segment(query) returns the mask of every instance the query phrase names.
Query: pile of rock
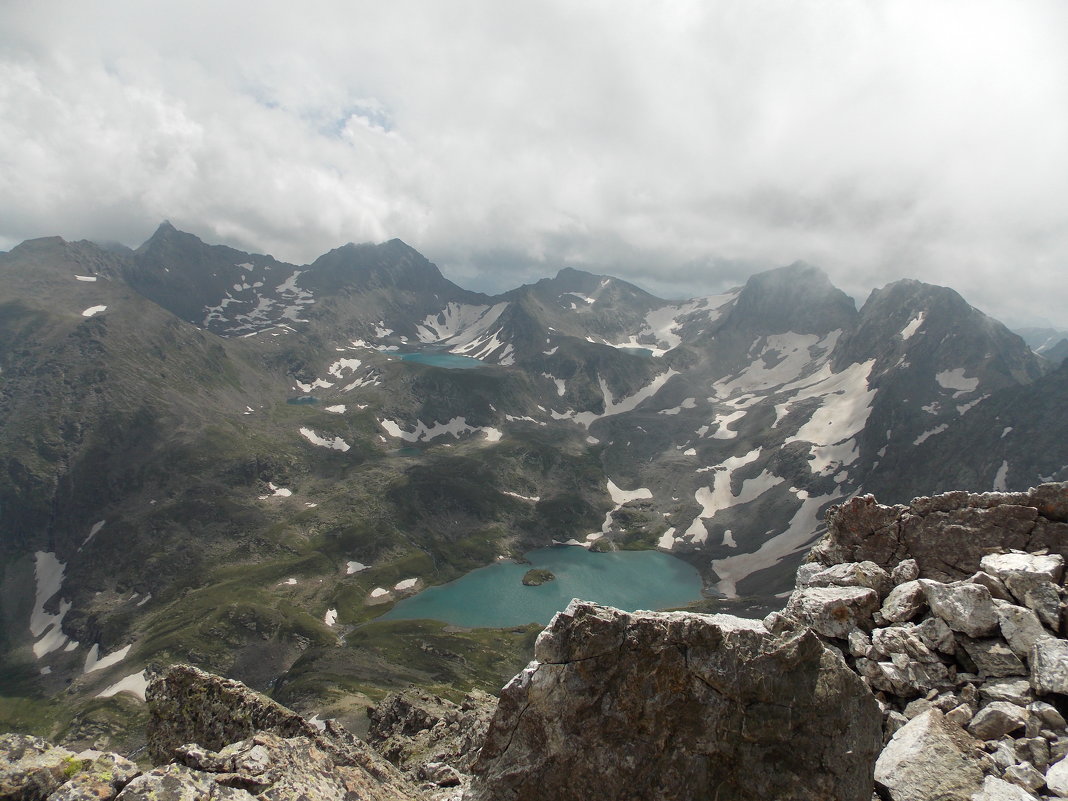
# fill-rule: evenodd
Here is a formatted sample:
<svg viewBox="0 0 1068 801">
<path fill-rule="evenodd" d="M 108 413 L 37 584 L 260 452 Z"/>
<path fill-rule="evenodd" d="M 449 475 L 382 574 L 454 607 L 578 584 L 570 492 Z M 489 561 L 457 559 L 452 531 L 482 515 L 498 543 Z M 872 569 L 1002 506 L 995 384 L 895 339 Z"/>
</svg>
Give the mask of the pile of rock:
<svg viewBox="0 0 1068 801">
<path fill-rule="evenodd" d="M 915 500 L 910 506 L 881 507 L 870 496 L 855 499 L 829 515 L 829 534 L 798 572 L 797 587 L 782 613 L 773 613 L 764 621 L 769 630 L 782 633 L 807 626 L 835 649 L 873 691 L 883 710 L 885 746 L 875 765 L 876 784 L 894 801 L 931 798 L 992 801 L 996 799 L 1068 798 L 1068 653 L 1064 551 L 1068 548 L 1068 485 L 1045 485 L 1027 493 L 951 494 Z"/>
</svg>

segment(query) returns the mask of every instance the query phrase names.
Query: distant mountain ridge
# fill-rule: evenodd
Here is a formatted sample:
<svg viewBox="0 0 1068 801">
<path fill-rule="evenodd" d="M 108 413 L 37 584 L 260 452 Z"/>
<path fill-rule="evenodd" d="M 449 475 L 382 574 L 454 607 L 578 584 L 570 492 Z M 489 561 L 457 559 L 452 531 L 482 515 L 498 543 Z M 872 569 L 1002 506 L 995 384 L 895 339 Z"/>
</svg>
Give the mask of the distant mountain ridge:
<svg viewBox="0 0 1068 801">
<path fill-rule="evenodd" d="M 1011 490 L 1068 477 L 1064 368 L 1054 370 L 1019 337 L 947 288 L 901 280 L 873 292 L 860 309 L 816 267 L 800 263 L 758 274 L 721 296 L 666 302 L 622 280 L 565 267 L 555 276 L 493 296 L 464 290 L 402 241 L 342 246 L 303 266 L 204 242 L 165 223 L 134 252 L 53 238 L 25 242 L 0 257 L 0 524 L 3 618 L 1 645 L 26 687 L 87 693 L 149 661 L 180 657 L 260 686 L 273 681 L 295 688 L 333 659 L 338 633 L 370 622 L 411 586 L 444 582 L 500 557 L 561 541 L 597 549 L 658 548 L 691 561 L 701 572 L 713 606 L 774 605 L 830 506 L 870 491 L 891 503 L 948 489 Z M 35 607 L 34 574 L 42 552 L 63 566 L 58 588 Z M 73 645 L 46 651 L 26 620 L 57 612 L 70 605 L 51 630 Z M 94 644 L 105 654 L 132 645 L 122 664 L 84 673 L 85 652 Z M 393 656 L 367 674 L 411 677 Z M 475 360 L 447 370 L 425 357 L 445 353 Z"/>
</svg>

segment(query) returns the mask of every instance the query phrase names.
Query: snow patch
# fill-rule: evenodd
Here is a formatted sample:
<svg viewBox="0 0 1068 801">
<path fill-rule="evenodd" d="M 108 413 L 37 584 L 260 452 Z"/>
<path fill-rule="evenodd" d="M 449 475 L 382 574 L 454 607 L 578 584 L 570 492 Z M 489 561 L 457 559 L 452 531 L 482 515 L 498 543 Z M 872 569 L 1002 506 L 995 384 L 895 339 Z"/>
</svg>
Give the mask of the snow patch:
<svg viewBox="0 0 1068 801">
<path fill-rule="evenodd" d="M 93 276 L 75 275 L 75 280 L 83 282 L 96 282 L 98 277 Z"/>
<path fill-rule="evenodd" d="M 1006 492 L 1007 490 L 1007 483 L 1006 483 L 1009 464 L 1007 460 L 1004 460 L 996 473 L 994 480 L 993 488 L 995 491 Z"/>
<path fill-rule="evenodd" d="M 917 437 L 913 442 L 914 446 L 921 444 L 931 437 L 939 434 L 947 430 L 948 426 L 947 424 L 942 424 L 932 429 L 924 432 Z"/>
<path fill-rule="evenodd" d="M 107 307 L 106 305 L 96 305 L 98 306 L 93 306 L 86 309 L 82 312 L 82 317 L 91 317 L 98 313 L 106 311 Z"/>
<path fill-rule="evenodd" d="M 293 494 L 291 489 L 279 487 L 268 481 L 268 486 L 271 491 L 271 494 L 258 496 L 258 500 L 266 500 L 275 497 L 289 497 Z"/>
<path fill-rule="evenodd" d="M 534 503 L 540 502 L 540 496 L 525 496 L 515 492 L 509 491 L 503 491 L 501 493 L 515 498 Z"/>
<path fill-rule="evenodd" d="M 961 393 L 965 393 L 973 391 L 978 387 L 979 378 L 965 378 L 966 368 L 956 368 L 954 369 L 940 372 L 935 375 L 936 382 L 944 389 L 955 390 Z"/>
<path fill-rule="evenodd" d="M 337 610 L 333 608 L 327 610 L 324 616 L 324 621 L 325 625 L 329 627 L 333 627 L 336 623 L 337 619 Z"/>
<path fill-rule="evenodd" d="M 104 526 L 106 522 L 104 519 L 95 523 L 91 528 L 88 535 L 78 549 L 80 552 Z"/>
<path fill-rule="evenodd" d="M 683 400 L 680 405 L 672 408 L 659 411 L 658 414 L 663 415 L 677 415 L 684 409 L 691 409 L 696 407 L 696 398 L 691 397 Z"/>
<path fill-rule="evenodd" d="M 315 445 L 344 452 L 350 450 L 351 446 L 339 436 L 329 439 L 318 434 L 312 429 L 301 427 L 298 432 L 310 442 Z"/>
<path fill-rule="evenodd" d="M 145 671 L 143 670 L 137 673 L 132 674 L 111 685 L 96 695 L 99 698 L 111 697 L 121 692 L 126 692 L 133 695 L 142 701 L 145 701 L 145 693 L 149 683 Z"/>
<path fill-rule="evenodd" d="M 633 395 L 617 400 L 613 396 L 603 377 L 597 376 L 604 399 L 605 411 L 602 413 L 588 412 L 575 412 L 569 409 L 566 413 L 550 412 L 554 419 L 570 419 L 588 428 L 592 423 L 604 418 L 632 411 L 644 401 L 652 397 L 673 377 L 679 374 L 676 370 L 670 369 L 656 377 L 647 385 Z"/>
<path fill-rule="evenodd" d="M 370 598 L 376 599 L 390 595 L 389 591 L 383 588 L 379 587 L 374 589 L 370 593 Z"/>
<path fill-rule="evenodd" d="M 900 334 L 903 340 L 907 340 L 912 337 L 924 322 L 926 315 L 926 311 L 922 311 L 914 318 L 901 330 Z"/>
<path fill-rule="evenodd" d="M 358 561 L 348 561 L 346 567 L 346 575 L 351 575 L 369 569 L 369 565 L 364 564 Z"/>
<path fill-rule="evenodd" d="M 44 606 L 60 589 L 64 578 L 65 564 L 58 561 L 54 553 L 37 551 L 35 555 L 35 577 L 36 581 L 35 602 L 30 618 L 29 629 L 34 638 L 38 638 L 33 647 L 34 656 L 39 659 L 47 654 L 64 647 L 72 650 L 78 646 L 77 642 L 69 639 L 62 631 L 61 626 L 63 619 L 72 607 L 72 603 L 60 598 L 58 614 L 52 614 L 45 611 Z"/>
<path fill-rule="evenodd" d="M 712 562 L 712 566 L 720 580 L 717 584 L 717 590 L 727 598 L 737 598 L 736 584 L 756 572 L 773 566 L 783 559 L 806 548 L 815 536 L 818 525 L 819 511 L 822 507 L 843 497 L 837 494 L 805 498 L 786 530 L 763 543 L 757 551 L 729 556 Z"/>
<path fill-rule="evenodd" d="M 132 644 L 128 645 L 115 651 L 103 657 L 99 657 L 99 644 L 94 644 L 90 649 L 86 657 L 83 670 L 83 674 L 87 674 L 94 671 L 108 668 L 124 659 L 132 648 Z"/>
<path fill-rule="evenodd" d="M 409 578 L 397 582 L 394 586 L 394 590 L 399 591 L 405 591 L 414 588 L 418 582 L 419 578 Z"/>
<path fill-rule="evenodd" d="M 335 405 L 324 407 L 324 411 L 331 413 L 338 414 L 344 414 L 346 410 L 346 406 L 343 404 L 338 404 L 340 405 Z"/>
<path fill-rule="evenodd" d="M 405 430 L 395 421 L 387 419 L 379 420 L 379 424 L 390 436 L 410 442 L 427 441 L 449 434 L 458 439 L 461 433 L 483 432 L 488 441 L 494 442 L 500 440 L 503 435 L 500 430 L 490 427 L 473 427 L 467 424 L 465 417 L 456 417 L 445 423 L 435 423 L 429 426 L 417 419 L 415 427 L 411 432 Z"/>
</svg>

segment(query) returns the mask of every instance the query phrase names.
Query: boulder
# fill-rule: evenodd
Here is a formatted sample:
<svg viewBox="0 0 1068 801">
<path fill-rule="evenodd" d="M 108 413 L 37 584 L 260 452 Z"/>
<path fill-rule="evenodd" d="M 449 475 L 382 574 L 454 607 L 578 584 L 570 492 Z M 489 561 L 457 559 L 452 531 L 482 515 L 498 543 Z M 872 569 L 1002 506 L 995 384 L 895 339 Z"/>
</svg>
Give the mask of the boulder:
<svg viewBox="0 0 1068 801">
<path fill-rule="evenodd" d="M 74 774 L 70 779 L 49 797 L 49 801 L 98 801 L 113 798 L 133 779 L 141 773 L 140 768 L 132 761 L 114 753 L 105 753 L 86 758 L 81 755 L 82 769 Z"/>
<path fill-rule="evenodd" d="M 989 554 L 981 558 L 980 567 L 984 572 L 996 576 L 1004 581 L 1011 575 L 1027 575 L 1039 580 L 1060 583 L 1064 574 L 1064 558 L 1059 554 L 1039 555 L 1018 551 L 1007 553 Z"/>
<path fill-rule="evenodd" d="M 368 787 L 376 788 L 368 799 L 406 799 L 412 792 L 411 785 L 395 767 L 335 722 L 327 720 L 325 730 L 321 731 L 298 714 L 247 687 L 239 681 L 223 678 L 186 665 L 173 665 L 149 684 L 145 694 L 150 715 L 147 729 L 149 753 L 157 763 L 169 760 L 181 746 L 192 743 L 209 752 L 218 751 L 262 733 L 270 733 L 282 738 L 301 738 L 329 757 L 334 765 L 354 768 L 366 775 Z"/>
<path fill-rule="evenodd" d="M 191 769 L 183 765 L 172 764 L 156 768 L 134 779 L 126 787 L 118 796 L 118 801 L 203 801 L 207 799 L 214 801 L 255 801 L 255 797 L 245 790 L 221 785 L 209 774 Z"/>
<path fill-rule="evenodd" d="M 983 678 L 995 678 L 1015 676 L 1026 676 L 1029 672 L 1021 661 L 1002 640 L 995 638 L 973 639 L 963 635 L 958 635 L 958 645 L 974 664 Z"/>
<path fill-rule="evenodd" d="M 927 598 L 923 587 L 918 580 L 910 580 L 897 585 L 887 596 L 880 611 L 884 621 L 890 623 L 900 623 L 912 620 L 917 615 L 927 606 Z"/>
<path fill-rule="evenodd" d="M 999 622 L 997 611 L 989 591 L 986 587 L 968 582 L 956 582 L 945 584 L 936 581 L 920 580 L 932 612 L 944 621 L 952 629 L 974 638 L 990 635 L 997 630 Z"/>
<path fill-rule="evenodd" d="M 15 801 L 42 801 L 66 782 L 75 771 L 81 768 L 81 764 L 74 753 L 62 747 L 57 747 L 38 737 L 20 734 L 2 734 L 0 738 L 0 799 L 11 799 Z"/>
<path fill-rule="evenodd" d="M 972 797 L 972 801 L 1034 801 L 1034 796 L 1020 787 L 993 776 L 988 775 L 984 779 L 983 787 Z"/>
<path fill-rule="evenodd" d="M 980 740 L 996 740 L 1024 727 L 1029 716 L 1027 710 L 1021 706 L 1004 701 L 993 701 L 982 708 L 972 719 L 967 728 L 970 734 Z"/>
<path fill-rule="evenodd" d="M 870 801 L 872 790 L 870 769 L 881 743 L 881 716 L 877 702 L 857 676 L 808 629 L 774 636 L 758 622 L 722 615 L 638 612 L 633 614 L 574 600 L 537 639 L 534 662 L 505 687 L 477 763 L 466 801 L 527 800 L 693 798 Z"/>
<path fill-rule="evenodd" d="M 875 766 L 875 780 L 886 792 L 892 801 L 968 801 L 982 788 L 984 779 L 978 743 L 956 724 L 947 722 L 939 710 L 932 708 L 914 718 L 896 732 L 879 756 Z"/>
<path fill-rule="evenodd" d="M 1007 677 L 987 680 L 980 688 L 980 694 L 986 701 L 1003 701 L 1022 706 L 1029 704 L 1033 699 L 1033 691 L 1027 678 L 1017 678 Z"/>
<path fill-rule="evenodd" d="M 1047 771 L 1045 777 L 1046 785 L 1051 792 L 1059 796 L 1068 797 L 1068 759 L 1063 759 L 1050 766 Z"/>
<path fill-rule="evenodd" d="M 1068 641 L 1049 637 L 1035 643 L 1032 647 L 1029 658 L 1031 684 L 1037 694 L 1041 695 L 1053 693 L 1068 694 Z"/>
<path fill-rule="evenodd" d="M 874 590 L 864 587 L 809 587 L 797 590 L 792 594 L 783 614 L 811 628 L 825 637 L 846 639 L 851 631 L 857 629 L 870 630 L 872 626 L 872 615 L 879 607 L 879 598 Z"/>
<path fill-rule="evenodd" d="M 1022 658 L 1026 657 L 1030 652 L 1031 647 L 1040 639 L 1049 636 L 1049 632 L 1045 630 L 1037 615 L 1030 609 L 995 599 L 995 603 L 999 620 L 999 628 L 1009 647 L 1016 655 Z"/>
<path fill-rule="evenodd" d="M 875 590 L 879 597 L 885 596 L 893 586 L 889 573 L 881 567 L 870 561 L 855 563 L 844 563 L 825 568 L 807 577 L 806 586 L 821 587 L 835 586 L 864 587 Z"/>
</svg>

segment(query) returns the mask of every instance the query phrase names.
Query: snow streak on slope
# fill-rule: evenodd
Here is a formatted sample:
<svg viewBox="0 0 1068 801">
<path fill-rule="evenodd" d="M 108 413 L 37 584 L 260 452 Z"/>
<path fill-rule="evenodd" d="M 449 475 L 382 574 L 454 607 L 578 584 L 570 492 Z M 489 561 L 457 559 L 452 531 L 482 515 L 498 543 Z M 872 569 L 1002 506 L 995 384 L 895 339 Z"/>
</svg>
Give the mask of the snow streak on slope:
<svg viewBox="0 0 1068 801">
<path fill-rule="evenodd" d="M 823 337 L 798 333 L 772 334 L 758 339 L 751 349 L 752 360 L 746 367 L 732 376 L 723 378 L 712 384 L 718 398 L 726 398 L 740 391 L 749 392 L 765 392 L 792 382 L 812 373 L 822 365 L 842 334 L 842 330 L 835 330 Z M 759 347 L 759 353 L 752 354 Z"/>
<path fill-rule="evenodd" d="M 695 501 L 702 506 L 702 511 L 681 537 L 695 544 L 705 543 L 708 533 L 703 521 L 714 517 L 718 511 L 739 504 L 748 502 L 783 480 L 770 476 L 766 479 L 757 478 L 746 493 L 745 484 L 737 497 L 731 493 L 731 482 L 733 474 L 736 470 L 756 460 L 760 454 L 760 447 L 745 454 L 729 458 L 714 468 L 715 472 L 712 487 L 700 487 L 695 494 Z M 757 485 L 762 486 L 757 492 Z"/>
<path fill-rule="evenodd" d="M 605 411 L 601 413 L 589 412 L 577 412 L 570 410 L 561 413 L 551 409 L 551 416 L 558 420 L 572 420 L 588 428 L 593 423 L 600 419 L 621 414 L 632 411 L 645 400 L 652 397 L 663 387 L 666 382 L 679 373 L 672 368 L 656 377 L 647 385 L 634 394 L 617 400 L 613 396 L 603 377 L 597 376 L 604 400 Z"/>
<path fill-rule="evenodd" d="M 465 433 L 482 432 L 487 441 L 494 442 L 499 441 L 502 437 L 502 432 L 496 428 L 488 427 L 474 427 L 467 424 L 465 417 L 456 417 L 445 423 L 434 423 L 429 425 L 417 420 L 414 430 L 410 432 L 403 429 L 399 423 L 393 420 L 385 419 L 377 421 L 390 436 L 414 443 L 420 441 L 427 442 L 441 436 L 449 434 L 456 438 Z"/>
<path fill-rule="evenodd" d="M 717 590 L 728 598 L 737 598 L 737 583 L 758 571 L 775 566 L 783 559 L 805 549 L 814 538 L 818 525 L 820 509 L 844 496 L 836 494 L 830 494 L 825 496 L 805 497 L 786 530 L 763 543 L 756 552 L 739 554 L 713 561 L 712 565 L 720 580 L 717 584 Z"/>
<path fill-rule="evenodd" d="M 639 488 L 629 491 L 620 489 L 610 478 L 607 482 L 607 490 L 613 502 L 614 506 L 606 515 L 602 525 L 601 531 L 589 534 L 586 539 L 591 542 L 598 539 L 611 530 L 614 513 L 627 503 L 634 500 L 653 498 L 652 492 L 647 488 Z"/>
<path fill-rule="evenodd" d="M 416 327 L 417 337 L 423 343 L 437 343 L 454 345 L 465 344 L 482 335 L 494 324 L 509 304 L 504 301 L 493 306 L 471 305 L 450 302 L 442 311 L 435 315 L 429 315 Z"/>
</svg>

